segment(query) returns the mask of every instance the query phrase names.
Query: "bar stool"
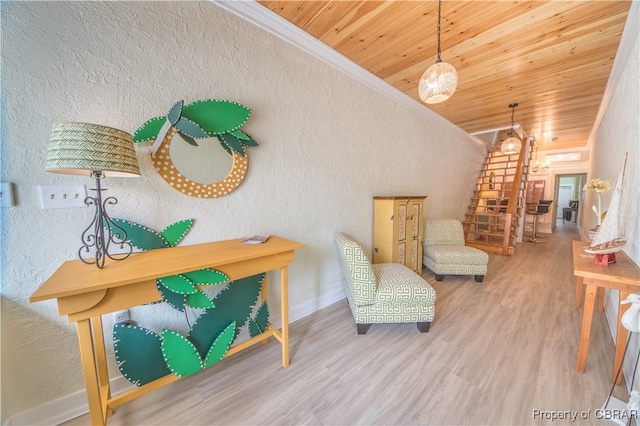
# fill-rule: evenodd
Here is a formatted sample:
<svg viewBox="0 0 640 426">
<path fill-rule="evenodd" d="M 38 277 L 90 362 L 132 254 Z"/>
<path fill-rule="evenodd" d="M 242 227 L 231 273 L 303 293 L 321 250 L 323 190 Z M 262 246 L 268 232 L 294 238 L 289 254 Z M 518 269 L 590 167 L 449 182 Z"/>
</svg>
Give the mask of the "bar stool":
<svg viewBox="0 0 640 426">
<path fill-rule="evenodd" d="M 538 229 L 538 222 L 540 216 L 549 212 L 552 200 L 539 200 L 536 209 L 528 212 L 527 213 L 534 216 L 532 237 L 528 241 L 535 243 L 544 243 L 547 242 L 541 239 L 545 237 L 542 237 L 537 233 Z"/>
</svg>

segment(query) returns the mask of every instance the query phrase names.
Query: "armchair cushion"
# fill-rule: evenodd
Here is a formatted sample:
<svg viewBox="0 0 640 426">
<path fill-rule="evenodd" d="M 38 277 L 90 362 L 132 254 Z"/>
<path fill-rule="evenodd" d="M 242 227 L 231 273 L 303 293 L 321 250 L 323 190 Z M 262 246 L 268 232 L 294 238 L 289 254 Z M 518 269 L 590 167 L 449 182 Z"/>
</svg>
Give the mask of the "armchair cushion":
<svg viewBox="0 0 640 426">
<path fill-rule="evenodd" d="M 442 246 L 426 247 L 425 246 L 423 255 L 429 258 L 434 262 L 440 264 L 459 264 L 463 263 L 473 265 L 486 265 L 488 261 L 488 255 L 484 252 L 475 248 L 471 247 L 452 245 L 453 246 L 443 245 Z"/>
<path fill-rule="evenodd" d="M 378 282 L 377 295 L 376 301 L 387 303 L 420 302 L 431 303 L 435 302 L 435 290 L 423 279 L 418 276 L 415 272 L 403 265 L 393 263 L 373 264 L 372 266 Z"/>
</svg>

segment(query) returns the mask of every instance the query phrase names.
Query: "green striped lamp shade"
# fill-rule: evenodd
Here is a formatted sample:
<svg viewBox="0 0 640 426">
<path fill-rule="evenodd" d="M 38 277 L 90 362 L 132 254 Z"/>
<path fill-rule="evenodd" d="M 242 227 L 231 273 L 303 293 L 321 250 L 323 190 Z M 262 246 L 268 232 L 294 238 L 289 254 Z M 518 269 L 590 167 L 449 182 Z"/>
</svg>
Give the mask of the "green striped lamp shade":
<svg viewBox="0 0 640 426">
<path fill-rule="evenodd" d="M 132 138 L 129 133 L 116 129 L 100 125 L 76 122 L 58 122 L 53 124 L 46 163 L 46 171 L 55 173 L 85 175 L 91 175 L 93 171 L 101 171 L 103 176 L 120 177 L 140 176 L 140 172 Z"/>
</svg>

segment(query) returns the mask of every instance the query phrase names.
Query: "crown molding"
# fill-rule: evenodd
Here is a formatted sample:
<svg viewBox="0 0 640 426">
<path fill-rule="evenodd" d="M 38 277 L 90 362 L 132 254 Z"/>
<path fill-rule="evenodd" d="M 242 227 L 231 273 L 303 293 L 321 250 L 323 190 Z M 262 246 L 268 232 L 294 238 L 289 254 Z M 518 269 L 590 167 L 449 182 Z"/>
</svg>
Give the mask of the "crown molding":
<svg viewBox="0 0 640 426">
<path fill-rule="evenodd" d="M 208 0 L 217 6 L 230 12 L 268 32 L 346 74 L 395 102 L 404 106 L 420 116 L 460 133 L 475 142 L 483 143 L 472 137 L 462 129 L 431 110 L 426 106 L 405 94 L 328 46 L 254 0 Z"/>
<path fill-rule="evenodd" d="M 587 146 L 589 149 L 593 147 L 596 135 L 611 99 L 614 91 L 620 80 L 622 72 L 626 63 L 632 52 L 632 48 L 640 32 L 640 1 L 634 0 L 631 4 L 618 49 L 615 57 L 613 66 L 607 82 L 594 124 L 587 142 Z"/>
</svg>

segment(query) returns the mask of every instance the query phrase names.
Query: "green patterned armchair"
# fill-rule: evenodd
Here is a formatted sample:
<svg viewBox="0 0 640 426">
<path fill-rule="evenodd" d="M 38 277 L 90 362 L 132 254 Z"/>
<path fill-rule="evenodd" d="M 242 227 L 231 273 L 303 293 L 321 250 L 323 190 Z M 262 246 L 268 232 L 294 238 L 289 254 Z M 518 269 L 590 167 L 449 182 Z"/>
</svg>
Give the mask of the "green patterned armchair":
<svg viewBox="0 0 640 426">
<path fill-rule="evenodd" d="M 423 246 L 423 264 L 434 273 L 437 281 L 442 281 L 445 275 L 474 275 L 475 281 L 482 282 L 487 270 L 487 266 L 489 258 L 488 254 L 481 250 L 465 246 L 463 229 L 460 221 L 449 219 L 425 220 Z"/>
<path fill-rule="evenodd" d="M 358 334 L 365 334 L 371 323 L 393 323 L 416 322 L 420 332 L 427 332 L 435 314 L 435 291 L 428 283 L 412 270 L 404 265 L 393 263 L 371 264 L 368 257 L 364 252 L 360 245 L 344 233 L 339 233 L 334 236 L 342 264 L 347 299 L 356 323 Z"/>
</svg>

